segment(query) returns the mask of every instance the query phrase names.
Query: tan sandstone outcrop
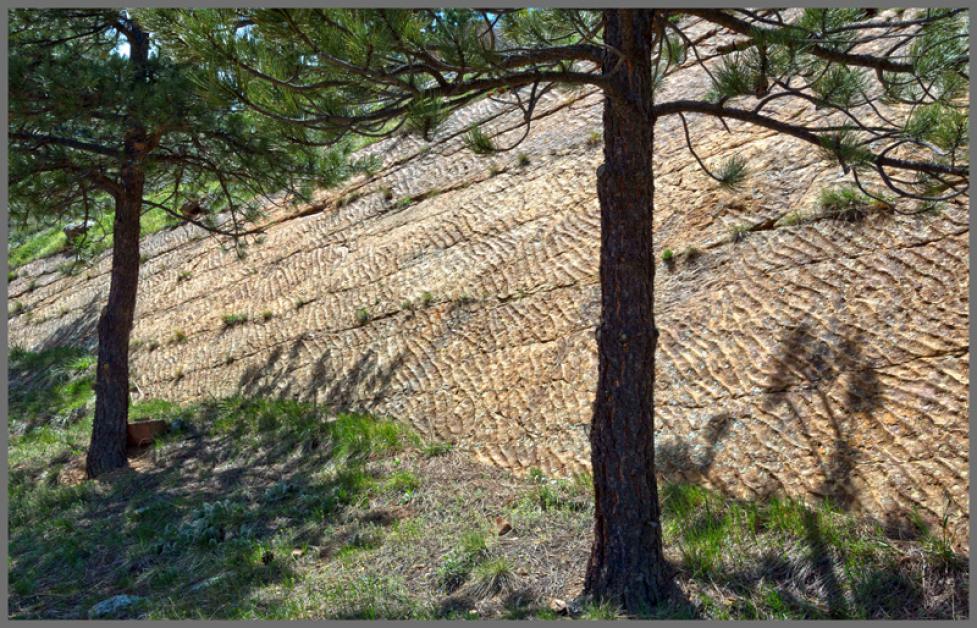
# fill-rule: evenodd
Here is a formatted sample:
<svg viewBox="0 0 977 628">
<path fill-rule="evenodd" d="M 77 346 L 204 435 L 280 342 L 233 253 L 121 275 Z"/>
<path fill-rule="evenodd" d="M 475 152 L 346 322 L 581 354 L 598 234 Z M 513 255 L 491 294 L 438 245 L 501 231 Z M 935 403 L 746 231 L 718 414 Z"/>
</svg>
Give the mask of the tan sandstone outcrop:
<svg viewBox="0 0 977 628">
<path fill-rule="evenodd" d="M 430 438 L 450 440 L 485 462 L 520 470 L 533 466 L 568 474 L 589 464 L 587 432 L 596 378 L 595 326 L 599 311 L 598 264 L 599 218 L 594 172 L 602 160 L 598 141 L 602 101 L 597 94 L 559 92 L 544 101 L 527 141 L 515 151 L 482 158 L 465 149 L 461 137 L 468 124 L 485 119 L 501 145 L 518 137 L 519 114 L 487 101 L 456 114 L 430 145 L 408 137 L 385 140 L 367 149 L 385 162 L 378 175 L 321 195 L 315 206 L 271 211 L 266 236 L 250 239 L 242 260 L 227 243 L 186 224 L 145 239 L 132 365 L 139 396 L 189 401 L 240 393 L 290 396 L 402 418 Z M 676 253 L 673 263 L 657 267 L 657 320 L 662 334 L 658 356 L 656 401 L 659 462 L 664 474 L 708 483 L 743 498 L 770 495 L 826 496 L 885 518 L 917 506 L 931 520 L 948 514 L 956 533 L 966 536 L 968 501 L 968 199 L 919 216 L 877 211 L 856 224 L 825 219 L 776 222 L 795 211 L 813 216 L 819 189 L 845 177 L 805 143 L 730 121 L 730 134 L 715 120 L 695 118 L 692 129 L 699 155 L 710 165 L 733 151 L 748 158 L 752 175 L 741 191 L 720 190 L 696 165 L 686 149 L 678 120 L 665 118 L 656 126 L 656 261 L 666 247 Z M 21 269 L 9 292 L 25 309 L 9 321 L 11 344 L 34 349 L 56 343 L 93 342 L 95 319 L 107 293 L 109 260 L 104 255 L 91 269 L 69 277 L 56 270 L 64 258 L 42 259 Z M 701 90 L 705 79 L 691 69 L 661 99 Z M 248 323 L 225 328 L 226 314 L 247 314 Z M 729 235 L 739 224 L 753 228 L 737 241 Z M 525 151 L 530 164 L 519 167 L 515 152 Z M 797 119 L 814 119 L 812 111 L 798 110 Z"/>
</svg>

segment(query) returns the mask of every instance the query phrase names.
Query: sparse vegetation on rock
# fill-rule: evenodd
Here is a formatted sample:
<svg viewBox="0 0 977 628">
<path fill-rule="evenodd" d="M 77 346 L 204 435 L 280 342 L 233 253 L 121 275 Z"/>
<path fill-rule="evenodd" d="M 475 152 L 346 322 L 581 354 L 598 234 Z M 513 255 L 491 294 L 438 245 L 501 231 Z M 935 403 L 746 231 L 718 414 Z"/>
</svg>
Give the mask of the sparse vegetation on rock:
<svg viewBox="0 0 977 628">
<path fill-rule="evenodd" d="M 357 323 L 361 326 L 365 325 L 371 320 L 371 316 L 369 310 L 365 307 L 361 307 L 356 310 L 355 315 Z"/>
<path fill-rule="evenodd" d="M 222 321 L 225 328 L 229 328 L 245 324 L 249 319 L 248 314 L 238 313 L 233 313 L 229 314 L 225 314 L 222 318 Z"/>
</svg>

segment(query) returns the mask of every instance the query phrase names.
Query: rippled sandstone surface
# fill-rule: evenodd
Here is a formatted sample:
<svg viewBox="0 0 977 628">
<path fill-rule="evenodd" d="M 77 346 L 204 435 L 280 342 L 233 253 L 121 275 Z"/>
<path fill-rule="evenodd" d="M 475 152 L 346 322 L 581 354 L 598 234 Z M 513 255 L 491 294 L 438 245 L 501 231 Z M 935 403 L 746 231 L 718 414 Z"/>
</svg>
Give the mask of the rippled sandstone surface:
<svg viewBox="0 0 977 628">
<path fill-rule="evenodd" d="M 136 396 L 188 401 L 241 393 L 299 397 L 401 418 L 430 438 L 452 441 L 482 461 L 518 470 L 535 466 L 563 474 L 587 468 L 589 458 L 587 432 L 597 375 L 595 329 L 599 314 L 597 166 L 601 163 L 599 94 L 559 92 L 541 104 L 527 141 L 517 150 L 482 158 L 463 147 L 466 126 L 485 118 L 499 145 L 516 140 L 521 115 L 486 101 L 454 115 L 430 144 L 411 138 L 388 139 L 367 149 L 385 162 L 379 174 L 321 194 L 312 205 L 269 211 L 266 235 L 248 239 L 242 259 L 230 244 L 187 224 L 145 238 L 132 360 Z M 748 158 L 752 175 L 740 191 L 719 190 L 686 151 L 678 118 L 663 118 L 656 127 L 656 315 L 660 331 L 656 391 L 658 465 L 663 473 L 711 485 L 743 498 L 782 493 L 810 498 L 825 496 L 886 520 L 915 507 L 933 521 L 948 513 L 952 529 L 966 538 L 968 492 L 968 198 L 931 213 L 910 216 L 878 211 L 855 223 L 817 217 L 816 198 L 823 187 L 846 179 L 808 144 L 731 121 L 729 134 L 717 121 L 697 117 L 691 127 L 698 154 L 710 165 L 734 152 Z M 32 349 L 60 343 L 95 343 L 95 321 L 108 290 L 109 257 L 71 277 L 57 270 L 66 258 L 57 256 L 21 267 L 8 295 L 25 309 L 9 320 L 10 344 Z M 692 72 L 667 86 L 664 99 L 702 88 L 703 76 Z M 247 314 L 247 323 L 227 327 L 223 317 Z M 796 120 L 813 119 L 813 112 L 799 109 Z M 666 247 L 676 253 L 670 263 L 661 262 Z"/>
</svg>

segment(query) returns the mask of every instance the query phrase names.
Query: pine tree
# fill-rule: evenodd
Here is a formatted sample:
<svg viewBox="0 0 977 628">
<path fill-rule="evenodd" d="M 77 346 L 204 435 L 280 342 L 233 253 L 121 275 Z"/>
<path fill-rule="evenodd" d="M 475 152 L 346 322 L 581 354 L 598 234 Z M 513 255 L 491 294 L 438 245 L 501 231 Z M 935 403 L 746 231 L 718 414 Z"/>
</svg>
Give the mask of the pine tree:
<svg viewBox="0 0 977 628">
<path fill-rule="evenodd" d="M 865 194 L 881 198 L 882 191 L 932 202 L 964 193 L 969 172 L 966 162 L 967 13 L 962 10 L 918 10 L 885 16 L 859 9 L 762 10 L 411 10 L 273 9 L 158 12 L 153 19 L 170 43 L 188 59 L 220 69 L 213 86 L 282 125 L 314 131 L 334 140 L 353 134 L 384 136 L 404 128 L 428 137 L 451 112 L 480 98 L 506 99 L 523 113 L 527 131 L 540 98 L 557 85 L 595 87 L 604 93 L 604 162 L 596 175 L 601 214 L 599 372 L 590 439 L 596 501 L 595 534 L 584 587 L 589 595 L 619 603 L 630 612 L 643 612 L 665 601 L 672 579 L 663 560 L 654 458 L 653 387 L 657 337 L 653 306 L 654 266 L 652 255 L 654 188 L 652 157 L 656 120 L 679 115 L 694 155 L 687 117 L 703 115 L 744 122 L 809 142 L 839 162 Z M 655 97 L 660 85 L 679 68 L 691 65 L 709 73 L 711 87 L 693 99 L 659 102 Z M 701 165 L 720 185 L 737 186 L 747 174 L 749 164 L 733 156 L 715 172 Z M 772 103 L 808 107 L 820 113 L 815 125 L 800 124 L 780 115 Z M 468 136 L 469 147 L 479 152 L 502 150 L 477 127 Z"/>
<path fill-rule="evenodd" d="M 174 61 L 128 11 L 70 9 L 62 10 L 14 10 L 9 13 L 10 115 L 10 215 L 24 221 L 88 219 L 106 212 L 114 212 L 111 280 L 108 299 L 99 319 L 95 415 L 86 471 L 91 477 L 127 465 L 125 448 L 129 397 L 128 350 L 136 299 L 139 268 L 140 215 L 146 208 L 157 207 L 185 220 L 178 209 L 216 187 L 211 211 L 222 212 L 223 219 L 189 218 L 194 223 L 213 232 L 234 235 L 246 232 L 244 221 L 254 215 L 254 206 L 242 206 L 241 200 L 290 190 L 299 194 L 311 184 L 328 185 L 341 175 L 343 159 L 335 154 L 316 151 L 292 140 L 302 133 L 283 134 L 275 123 L 247 111 L 240 103 L 205 90 L 209 80 L 198 67 Z"/>
</svg>

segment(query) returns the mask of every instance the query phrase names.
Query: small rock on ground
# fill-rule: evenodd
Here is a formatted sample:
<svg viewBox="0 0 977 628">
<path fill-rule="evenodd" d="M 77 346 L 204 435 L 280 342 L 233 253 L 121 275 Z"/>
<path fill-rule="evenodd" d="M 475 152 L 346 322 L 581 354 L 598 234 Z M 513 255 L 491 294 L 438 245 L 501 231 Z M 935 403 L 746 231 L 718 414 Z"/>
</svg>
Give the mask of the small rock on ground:
<svg viewBox="0 0 977 628">
<path fill-rule="evenodd" d="M 122 594 L 111 597 L 96 604 L 89 609 L 89 619 L 115 617 L 119 615 L 121 611 L 125 610 L 142 601 L 143 597 Z"/>
</svg>

